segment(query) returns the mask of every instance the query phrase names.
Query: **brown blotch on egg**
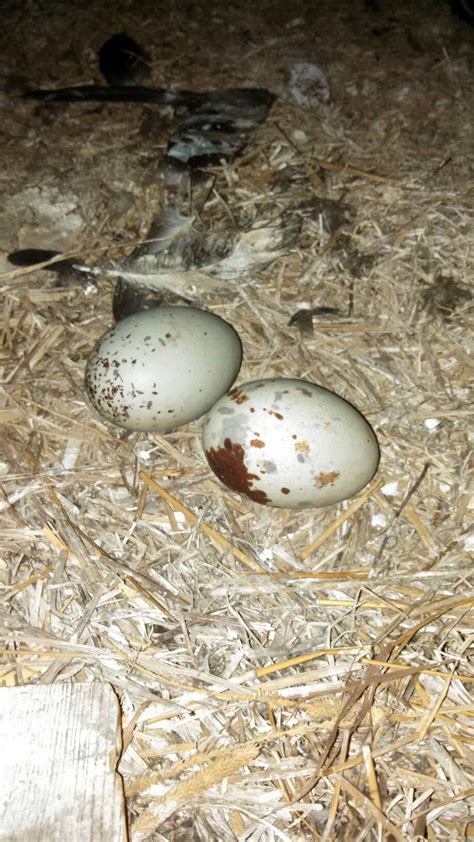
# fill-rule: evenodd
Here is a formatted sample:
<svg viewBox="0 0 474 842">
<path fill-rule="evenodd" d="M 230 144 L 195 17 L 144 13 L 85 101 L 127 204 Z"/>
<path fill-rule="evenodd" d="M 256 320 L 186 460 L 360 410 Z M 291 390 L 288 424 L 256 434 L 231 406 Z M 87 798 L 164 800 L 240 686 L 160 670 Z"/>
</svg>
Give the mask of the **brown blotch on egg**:
<svg viewBox="0 0 474 842">
<path fill-rule="evenodd" d="M 321 472 L 315 476 L 315 482 L 318 487 L 322 488 L 333 484 L 339 476 L 341 472 L 335 471 L 330 472 Z"/>
<path fill-rule="evenodd" d="M 280 413 L 272 409 L 268 410 L 265 408 L 264 407 L 264 411 L 268 412 L 268 414 L 273 416 L 279 420 L 283 420 L 284 418 L 284 416 Z"/>
<path fill-rule="evenodd" d="M 250 441 L 250 445 L 257 448 L 261 448 L 265 447 L 265 442 L 259 439 L 251 439 Z"/>
<path fill-rule="evenodd" d="M 260 479 L 259 475 L 249 473 L 244 461 L 244 449 L 239 443 L 233 443 L 229 438 L 225 438 L 223 447 L 211 448 L 205 452 L 211 468 L 219 479 L 232 490 L 245 495 L 254 501 L 265 505 L 270 500 L 264 491 L 252 488 L 254 481 Z"/>
<path fill-rule="evenodd" d="M 306 453 L 310 452 L 310 445 L 305 441 L 301 441 L 303 442 L 299 442 L 295 443 L 294 447 L 297 452 Z"/>
<path fill-rule="evenodd" d="M 233 388 L 228 392 L 228 397 L 237 404 L 241 404 L 245 402 L 250 398 L 246 395 L 237 388 Z"/>
</svg>

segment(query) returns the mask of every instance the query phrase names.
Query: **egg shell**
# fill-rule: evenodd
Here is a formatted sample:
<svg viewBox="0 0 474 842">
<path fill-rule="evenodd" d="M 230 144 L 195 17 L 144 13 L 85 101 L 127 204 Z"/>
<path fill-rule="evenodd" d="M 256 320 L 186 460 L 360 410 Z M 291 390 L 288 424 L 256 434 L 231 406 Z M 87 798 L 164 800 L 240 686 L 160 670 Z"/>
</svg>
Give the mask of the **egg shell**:
<svg viewBox="0 0 474 842">
<path fill-rule="evenodd" d="M 379 460 L 379 450 L 376 437 L 370 425 L 356 408 L 336 394 L 305 380 L 277 378 L 250 382 L 233 389 L 213 406 L 205 418 L 203 432 L 203 445 L 210 467 L 225 485 L 259 503 L 285 508 L 300 508 L 331 505 L 352 496 L 365 486 L 375 474 Z"/>
<path fill-rule="evenodd" d="M 104 418 L 128 430 L 167 432 L 200 417 L 227 391 L 236 378 L 242 359 L 242 346 L 238 335 L 231 325 L 212 313 L 194 308 L 181 306 L 156 307 L 136 313 L 121 320 L 101 337 L 91 353 L 86 366 L 85 385 L 92 404 Z"/>
</svg>

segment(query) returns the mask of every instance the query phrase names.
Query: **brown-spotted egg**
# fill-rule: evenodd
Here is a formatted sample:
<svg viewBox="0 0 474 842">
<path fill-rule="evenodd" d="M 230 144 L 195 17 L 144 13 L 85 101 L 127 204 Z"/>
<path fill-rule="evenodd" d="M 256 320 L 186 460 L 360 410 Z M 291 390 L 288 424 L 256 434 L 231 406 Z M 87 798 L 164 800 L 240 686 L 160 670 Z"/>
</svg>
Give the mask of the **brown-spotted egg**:
<svg viewBox="0 0 474 842">
<path fill-rule="evenodd" d="M 206 416 L 203 432 L 203 445 L 209 465 L 220 480 L 231 489 L 259 503 L 288 508 L 327 506 L 348 498 L 364 487 L 376 472 L 379 460 L 379 450 L 376 437 L 370 425 L 356 408 L 336 394 L 305 380 L 276 378 L 250 382 L 232 389 L 215 404 Z"/>
<path fill-rule="evenodd" d="M 237 333 L 227 322 L 210 312 L 183 306 L 169 306 L 140 311 L 121 320 L 101 337 L 91 353 L 86 366 L 85 385 L 92 404 L 104 418 L 128 430 L 165 432 L 173 430 L 203 415 L 229 388 L 236 378 L 242 359 L 242 346 Z"/>
</svg>

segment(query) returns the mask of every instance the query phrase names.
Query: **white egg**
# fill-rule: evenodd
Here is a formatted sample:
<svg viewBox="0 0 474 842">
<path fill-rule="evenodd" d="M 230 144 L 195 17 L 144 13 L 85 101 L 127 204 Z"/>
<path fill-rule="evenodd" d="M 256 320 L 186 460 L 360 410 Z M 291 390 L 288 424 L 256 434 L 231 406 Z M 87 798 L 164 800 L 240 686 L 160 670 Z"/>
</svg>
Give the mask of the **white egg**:
<svg viewBox="0 0 474 842">
<path fill-rule="evenodd" d="M 206 416 L 203 432 L 203 446 L 210 466 L 219 479 L 230 488 L 259 503 L 288 508 L 330 505 L 350 497 L 364 487 L 375 474 L 379 459 L 379 450 L 376 437 L 370 425 L 355 407 L 337 395 L 308 381 L 278 378 L 254 381 L 233 389 L 216 403 Z"/>
<path fill-rule="evenodd" d="M 232 385 L 241 365 L 242 347 L 238 334 L 227 322 L 212 313 L 186 306 L 170 306 L 145 310 L 124 318 L 100 338 L 88 359 L 85 375 L 85 385 L 93 406 L 106 419 L 129 430 L 166 432 L 177 428 L 203 415 Z"/>
</svg>

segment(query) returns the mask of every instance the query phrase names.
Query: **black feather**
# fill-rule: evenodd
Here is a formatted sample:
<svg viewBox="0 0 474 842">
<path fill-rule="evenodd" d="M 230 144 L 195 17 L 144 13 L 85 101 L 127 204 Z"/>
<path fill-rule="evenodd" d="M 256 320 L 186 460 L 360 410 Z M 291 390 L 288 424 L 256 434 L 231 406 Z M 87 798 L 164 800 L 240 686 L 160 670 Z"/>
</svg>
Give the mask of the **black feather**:
<svg viewBox="0 0 474 842">
<path fill-rule="evenodd" d="M 471 24 L 474 24 L 474 0 L 451 0 L 450 4 L 452 12 L 460 18 L 465 21 Z"/>
<path fill-rule="evenodd" d="M 136 85 L 138 81 L 142 81 L 150 76 L 150 64 L 148 55 L 133 39 L 124 33 L 120 33 L 107 40 L 99 50 L 99 68 L 109 86 L 119 87 Z"/>
<path fill-rule="evenodd" d="M 217 91 L 202 95 L 201 101 L 194 104 L 189 113 L 178 126 L 170 140 L 167 151 L 167 156 L 193 167 L 202 167 L 219 163 L 222 159 L 231 160 L 245 148 L 249 132 L 253 131 L 264 122 L 276 97 L 265 89 L 232 89 L 227 91 Z"/>
<path fill-rule="evenodd" d="M 90 85 L 53 89 L 41 89 L 27 90 L 22 94 L 22 98 L 51 102 L 61 102 L 74 103 L 89 102 L 144 103 L 175 106 L 180 105 L 188 105 L 196 100 L 199 95 L 184 91 L 170 92 L 163 89 L 158 89 L 139 86 L 129 86 L 125 85 L 113 87 Z"/>
<path fill-rule="evenodd" d="M 112 306 L 114 320 L 119 321 L 127 316 L 146 308 L 144 306 L 146 299 L 145 295 L 138 289 L 123 279 L 118 278 L 114 291 Z M 158 299 L 156 307 L 159 303 Z"/>
<path fill-rule="evenodd" d="M 51 260 L 56 257 L 61 255 L 61 252 L 57 251 L 41 249 L 23 249 L 9 253 L 8 259 L 11 264 L 21 267 L 33 266 L 36 264 Z M 72 261 L 66 258 L 64 261 L 60 261 L 43 268 L 57 272 L 61 272 L 66 264 L 71 265 Z"/>
<path fill-rule="evenodd" d="M 119 276 L 114 291 L 112 308 L 114 320 L 119 321 L 128 316 L 140 311 L 171 304 L 182 303 L 192 304 L 192 302 L 182 296 L 163 290 L 152 296 Z"/>
<path fill-rule="evenodd" d="M 94 273 L 88 271 L 87 267 L 79 267 L 76 260 L 68 257 L 45 266 L 41 266 L 42 270 L 54 272 L 57 276 L 57 285 L 63 287 L 68 287 L 74 285 L 83 285 L 86 283 L 96 283 Z M 41 264 L 56 257 L 60 256 L 63 252 L 43 249 L 24 249 L 13 252 L 8 255 L 9 262 L 16 266 L 34 268 L 37 264 Z"/>
</svg>

